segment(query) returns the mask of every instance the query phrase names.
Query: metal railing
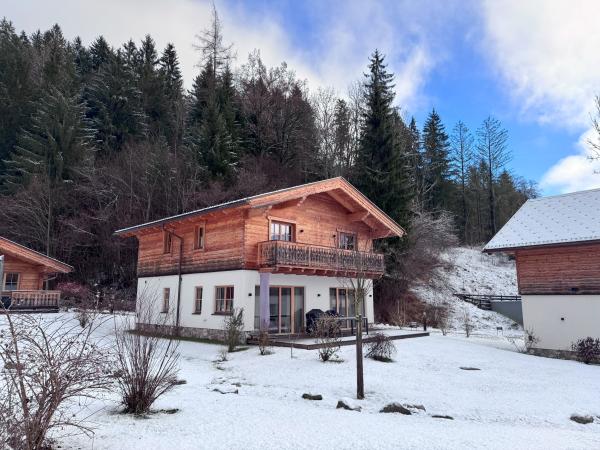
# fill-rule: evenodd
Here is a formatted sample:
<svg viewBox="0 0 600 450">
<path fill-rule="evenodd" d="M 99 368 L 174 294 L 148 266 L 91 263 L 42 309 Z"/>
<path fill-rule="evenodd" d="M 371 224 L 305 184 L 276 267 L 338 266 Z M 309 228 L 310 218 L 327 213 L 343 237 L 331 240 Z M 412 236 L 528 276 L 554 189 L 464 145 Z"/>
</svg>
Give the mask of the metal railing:
<svg viewBox="0 0 600 450">
<path fill-rule="evenodd" d="M 286 241 L 266 241 L 259 243 L 259 266 L 264 267 L 272 267 L 283 266 L 295 268 L 303 268 L 342 271 L 371 274 L 384 274 L 384 255 L 379 253 L 348 250 Z"/>
<path fill-rule="evenodd" d="M 8 308 L 12 310 L 23 309 L 58 309 L 61 294 L 60 291 L 48 290 L 17 290 L 13 291 L 0 291 L 0 307 Z"/>
</svg>

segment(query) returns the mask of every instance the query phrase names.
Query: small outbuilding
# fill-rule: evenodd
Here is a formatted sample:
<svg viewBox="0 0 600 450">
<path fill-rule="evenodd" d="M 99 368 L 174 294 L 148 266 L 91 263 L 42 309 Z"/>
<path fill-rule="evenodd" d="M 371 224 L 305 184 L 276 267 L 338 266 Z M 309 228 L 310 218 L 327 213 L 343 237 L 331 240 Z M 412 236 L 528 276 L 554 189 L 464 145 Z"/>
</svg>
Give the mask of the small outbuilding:
<svg viewBox="0 0 600 450">
<path fill-rule="evenodd" d="M 534 353 L 550 355 L 566 355 L 576 340 L 587 337 L 600 338 L 600 189 L 528 200 L 484 248 L 484 253 L 502 252 L 514 255 L 516 262 L 518 289 L 522 299 L 524 328 L 535 335 L 538 340 L 533 349 Z"/>
</svg>

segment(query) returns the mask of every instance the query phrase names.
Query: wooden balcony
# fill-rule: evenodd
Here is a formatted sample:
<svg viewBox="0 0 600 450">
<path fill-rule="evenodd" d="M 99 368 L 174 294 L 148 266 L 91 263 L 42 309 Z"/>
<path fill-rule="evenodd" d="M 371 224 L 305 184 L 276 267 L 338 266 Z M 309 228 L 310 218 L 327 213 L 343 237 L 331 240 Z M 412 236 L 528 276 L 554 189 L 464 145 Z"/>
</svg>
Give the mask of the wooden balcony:
<svg viewBox="0 0 600 450">
<path fill-rule="evenodd" d="M 0 308 L 6 308 L 12 311 L 40 311 L 49 312 L 58 311 L 61 291 L 47 290 L 16 290 L 14 291 L 4 291 L 0 292 Z"/>
<path fill-rule="evenodd" d="M 261 270 L 267 270 L 277 272 L 309 275 L 314 274 L 328 276 L 379 278 L 384 272 L 384 255 L 379 253 L 355 251 L 286 241 L 265 241 L 258 244 L 258 259 Z"/>
</svg>

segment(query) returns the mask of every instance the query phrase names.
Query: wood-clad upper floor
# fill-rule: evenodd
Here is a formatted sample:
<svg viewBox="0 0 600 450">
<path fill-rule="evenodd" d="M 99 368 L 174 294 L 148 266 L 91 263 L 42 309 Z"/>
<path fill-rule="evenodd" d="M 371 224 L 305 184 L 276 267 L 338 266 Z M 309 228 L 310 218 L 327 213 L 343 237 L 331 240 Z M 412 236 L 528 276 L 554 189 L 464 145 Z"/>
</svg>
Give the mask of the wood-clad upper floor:
<svg viewBox="0 0 600 450">
<path fill-rule="evenodd" d="M 335 178 L 264 194 L 121 230 L 116 234 L 124 237 L 135 236 L 139 240 L 138 261 L 138 275 L 142 277 L 160 275 L 241 269 L 264 270 L 303 274 L 314 274 L 334 276 L 352 274 L 350 269 L 354 260 L 354 272 L 361 271 L 374 278 L 383 274 L 383 256 L 373 254 L 373 240 L 393 236 L 401 236 L 405 231 L 343 178 Z M 288 243 L 269 247 L 276 258 L 265 258 L 265 242 L 278 241 Z"/>
<path fill-rule="evenodd" d="M 39 290 L 44 288 L 44 282 L 54 274 L 72 272 L 72 267 L 66 264 L 23 246 L 5 238 L 0 237 L 0 253 L 4 258 L 3 271 L 3 275 L 1 280 L 0 291 L 16 291 Z"/>
<path fill-rule="evenodd" d="M 532 294 L 600 294 L 600 243 L 594 242 L 592 243 L 579 243 L 554 246 L 544 246 L 519 249 L 514 252 L 516 260 L 517 274 L 519 293 L 523 295 Z"/>
</svg>

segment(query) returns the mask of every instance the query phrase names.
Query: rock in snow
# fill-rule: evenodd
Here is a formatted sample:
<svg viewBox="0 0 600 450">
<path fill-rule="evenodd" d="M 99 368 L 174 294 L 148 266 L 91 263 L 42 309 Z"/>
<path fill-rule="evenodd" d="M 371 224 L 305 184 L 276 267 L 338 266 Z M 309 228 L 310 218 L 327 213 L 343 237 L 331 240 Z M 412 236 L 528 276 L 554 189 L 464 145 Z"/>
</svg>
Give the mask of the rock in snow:
<svg viewBox="0 0 600 450">
<path fill-rule="evenodd" d="M 360 412 L 362 408 L 361 406 L 357 404 L 354 400 L 348 399 L 341 399 L 343 400 L 339 400 L 336 406 L 336 409 L 343 409 Z"/>
<path fill-rule="evenodd" d="M 582 415 L 575 414 L 571 415 L 570 420 L 580 424 L 588 424 L 594 422 L 594 418 L 592 416 L 588 415 Z"/>
<path fill-rule="evenodd" d="M 321 394 L 317 394 L 315 395 L 307 393 L 304 393 L 302 396 L 303 399 L 312 400 L 322 400 L 323 398 Z"/>
<path fill-rule="evenodd" d="M 380 411 L 382 413 L 399 413 L 405 415 L 412 415 L 412 413 L 409 409 L 398 403 L 390 403 L 382 408 Z"/>
</svg>

